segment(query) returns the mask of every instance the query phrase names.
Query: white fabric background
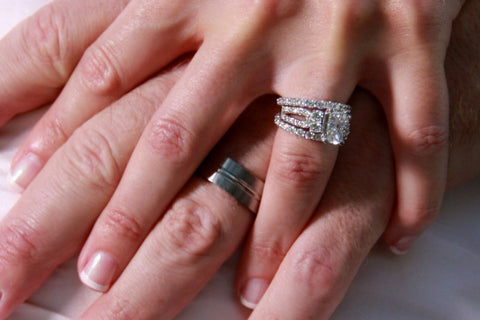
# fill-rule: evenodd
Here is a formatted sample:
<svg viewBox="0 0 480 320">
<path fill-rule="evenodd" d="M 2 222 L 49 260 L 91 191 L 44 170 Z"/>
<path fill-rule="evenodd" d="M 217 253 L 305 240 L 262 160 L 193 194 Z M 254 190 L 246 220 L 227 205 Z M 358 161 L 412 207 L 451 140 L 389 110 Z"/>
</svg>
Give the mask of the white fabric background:
<svg viewBox="0 0 480 320">
<path fill-rule="evenodd" d="M 448 192 L 441 214 L 434 224 L 419 240 L 407 255 L 398 258 L 381 248 L 377 248 L 370 254 L 352 285 L 345 299 L 333 317 L 334 320 L 374 320 L 378 319 L 401 320 L 480 320 L 480 178 Z M 44 285 L 8 319 L 13 320 L 55 320 L 76 318 L 98 295 L 82 286 L 76 274 L 76 260 L 72 259 L 60 267 Z M 236 302 L 233 292 L 232 283 L 236 262 L 235 257 L 227 262 L 203 291 L 177 319 L 188 320 L 244 319 L 248 313 Z M 20 196 L 8 189 L 6 181 L 10 160 L 25 134 L 44 110 L 40 110 L 15 119 L 0 130 L 0 219 Z M 21 20 L 50 0 L 0 0 L 0 37 Z"/>
</svg>

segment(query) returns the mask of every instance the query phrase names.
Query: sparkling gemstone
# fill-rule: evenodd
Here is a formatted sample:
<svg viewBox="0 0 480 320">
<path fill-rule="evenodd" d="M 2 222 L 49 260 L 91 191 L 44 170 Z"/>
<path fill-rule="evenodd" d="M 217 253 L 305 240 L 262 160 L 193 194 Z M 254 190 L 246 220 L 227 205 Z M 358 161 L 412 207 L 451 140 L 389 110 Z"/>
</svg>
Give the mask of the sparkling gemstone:
<svg viewBox="0 0 480 320">
<path fill-rule="evenodd" d="M 324 112 L 320 111 L 314 111 L 308 116 L 306 120 L 307 120 L 309 124 L 309 128 L 310 132 L 314 133 L 318 133 L 322 132 L 324 115 Z"/>
<path fill-rule="evenodd" d="M 335 112 L 335 111 L 329 114 L 328 121 L 326 129 L 326 141 L 334 145 L 338 145 L 343 144 L 347 137 L 349 133 L 349 127 L 350 117 L 348 113 L 342 112 Z"/>
</svg>

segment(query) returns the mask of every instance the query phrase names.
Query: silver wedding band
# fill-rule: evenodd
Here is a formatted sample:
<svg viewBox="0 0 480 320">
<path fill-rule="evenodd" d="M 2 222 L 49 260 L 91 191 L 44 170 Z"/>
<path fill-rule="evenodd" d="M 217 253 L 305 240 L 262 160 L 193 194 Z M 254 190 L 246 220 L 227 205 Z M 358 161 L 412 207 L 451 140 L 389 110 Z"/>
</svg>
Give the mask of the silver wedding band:
<svg viewBox="0 0 480 320">
<path fill-rule="evenodd" d="M 263 189 L 264 183 L 254 175 L 242 166 L 230 158 L 227 158 L 219 169 L 208 178 L 209 181 L 217 185 L 231 195 L 238 201 L 255 214 L 258 210 Z"/>
</svg>

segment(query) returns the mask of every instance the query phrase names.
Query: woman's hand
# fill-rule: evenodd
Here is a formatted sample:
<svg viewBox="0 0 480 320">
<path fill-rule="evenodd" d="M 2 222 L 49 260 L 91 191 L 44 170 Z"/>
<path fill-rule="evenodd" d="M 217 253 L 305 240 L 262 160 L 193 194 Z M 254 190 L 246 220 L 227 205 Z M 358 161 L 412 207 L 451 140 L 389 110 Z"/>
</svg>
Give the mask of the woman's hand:
<svg viewBox="0 0 480 320">
<path fill-rule="evenodd" d="M 443 64 L 452 22 L 463 3 L 456 0 L 442 1 L 306 1 L 279 0 L 249 1 L 145 1 L 115 2 L 112 10 L 105 9 L 113 4 L 86 2 L 82 10 L 70 0 L 55 2 L 8 38 L 14 53 L 29 44 L 28 35 L 33 35 L 33 53 L 41 55 L 50 67 L 47 73 L 55 90 L 46 90 L 36 102 L 26 99 L 25 108 L 54 95 L 65 82 L 65 86 L 45 117 L 40 121 L 14 159 L 13 168 L 14 182 L 25 188 L 50 157 L 83 122 L 187 52 L 195 52 L 192 62 L 153 116 L 133 153 L 122 180 L 95 227 L 80 262 L 85 267 L 99 249 L 109 253 L 113 270 L 121 270 L 130 257 L 122 252 L 134 252 L 148 232 L 206 155 L 252 100 L 264 94 L 273 92 L 280 95 L 346 102 L 358 84 L 380 99 L 387 117 L 396 162 L 397 206 L 385 239 L 395 252 L 404 252 L 416 237 L 432 220 L 440 204 L 445 186 L 447 159 L 448 113 Z M 284 255 L 313 216 L 336 160 L 337 147 L 301 139 L 280 130 L 274 144 L 262 202 L 248 246 L 251 278 L 268 284 Z M 135 239 L 123 236 L 122 229 L 106 228 L 112 216 L 119 212 L 128 221 L 133 221 L 138 235 Z M 96 23 L 65 18 L 88 10 Z M 0 100 L 9 101 L 17 93 L 14 81 Z M 10 71 L 9 75 L 18 80 L 26 75 Z M 269 248 L 273 255 L 266 260 L 262 248 Z M 52 31 L 56 41 L 42 41 Z M 30 84 L 34 89 L 39 80 L 33 77 Z M 24 62 L 24 69 L 31 69 L 30 62 Z M 33 30 L 40 25 L 40 37 Z"/>
</svg>

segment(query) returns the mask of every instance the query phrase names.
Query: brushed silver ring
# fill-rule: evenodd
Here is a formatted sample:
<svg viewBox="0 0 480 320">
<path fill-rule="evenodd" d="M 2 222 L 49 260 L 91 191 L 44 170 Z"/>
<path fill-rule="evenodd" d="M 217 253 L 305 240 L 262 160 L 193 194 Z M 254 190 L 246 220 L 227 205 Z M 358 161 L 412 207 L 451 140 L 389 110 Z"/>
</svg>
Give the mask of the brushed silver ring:
<svg viewBox="0 0 480 320">
<path fill-rule="evenodd" d="M 212 182 L 230 194 L 238 201 L 255 214 L 258 210 L 263 190 L 264 182 L 232 159 L 231 158 L 227 158 L 218 170 L 208 177 L 208 181 Z"/>
</svg>

